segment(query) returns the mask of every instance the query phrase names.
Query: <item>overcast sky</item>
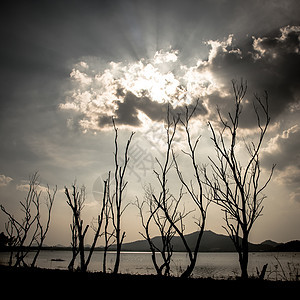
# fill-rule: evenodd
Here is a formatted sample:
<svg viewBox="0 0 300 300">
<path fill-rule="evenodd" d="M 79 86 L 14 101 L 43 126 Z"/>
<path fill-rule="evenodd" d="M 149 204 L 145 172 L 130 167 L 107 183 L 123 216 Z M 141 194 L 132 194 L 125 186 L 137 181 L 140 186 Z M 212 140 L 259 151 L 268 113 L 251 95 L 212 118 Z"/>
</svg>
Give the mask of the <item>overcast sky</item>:
<svg viewBox="0 0 300 300">
<path fill-rule="evenodd" d="M 202 135 L 198 157 L 199 163 L 205 163 L 212 150 L 206 121 L 216 121 L 216 104 L 224 114 L 232 108 L 231 79 L 247 80 L 248 87 L 241 125 L 249 142 L 253 138 L 256 121 L 251 112 L 254 94 L 263 95 L 267 90 L 272 121 L 261 154 L 262 171 L 267 175 L 273 163 L 277 163 L 275 175 L 266 192 L 264 215 L 257 221 L 250 238 L 252 242 L 261 242 L 268 238 L 279 242 L 299 239 L 300 215 L 300 48 L 300 1 L 229 1 L 206 0 L 160 1 L 101 1 L 18 1 L 13 1 L 6 9 L 1 9 L 0 26 L 1 43 L 0 52 L 0 202 L 13 212 L 17 211 L 18 202 L 25 197 L 29 174 L 39 170 L 41 184 L 58 185 L 59 190 L 54 208 L 53 223 L 46 244 L 68 244 L 70 239 L 69 224 L 72 218 L 62 189 L 65 185 L 70 186 L 76 178 L 78 184 L 85 184 L 87 189 L 86 222 L 90 222 L 97 214 L 98 200 L 102 187 L 102 180 L 113 167 L 113 133 L 111 129 L 111 119 L 113 115 L 120 130 L 120 144 L 124 144 L 131 131 L 136 131 L 132 146 L 132 159 L 128 174 L 127 201 L 134 201 L 136 196 L 142 197 L 144 184 L 154 182 L 155 156 L 161 160 L 164 148 L 164 120 L 167 104 L 170 103 L 172 112 L 180 112 L 182 105 L 193 105 L 200 99 L 192 134 Z M 138 212 L 134 206 L 129 206 L 124 223 L 128 241 L 140 238 Z M 207 229 L 224 234 L 222 214 L 212 205 L 208 213 Z M 5 219 L 2 213 L 0 227 L 2 231 Z M 177 149 L 184 147 L 178 136 Z M 187 173 L 190 167 L 183 161 Z"/>
</svg>

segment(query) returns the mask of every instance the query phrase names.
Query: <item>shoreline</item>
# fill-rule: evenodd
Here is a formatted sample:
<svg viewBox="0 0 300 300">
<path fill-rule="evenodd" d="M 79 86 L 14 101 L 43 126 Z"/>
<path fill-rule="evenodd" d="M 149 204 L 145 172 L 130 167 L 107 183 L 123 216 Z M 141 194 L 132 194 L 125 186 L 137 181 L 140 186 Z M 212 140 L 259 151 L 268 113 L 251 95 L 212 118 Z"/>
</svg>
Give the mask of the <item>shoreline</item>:
<svg viewBox="0 0 300 300">
<path fill-rule="evenodd" d="M 300 281 L 279 281 L 261 280 L 253 278 L 246 280 L 242 280 L 238 278 L 234 279 L 192 278 L 183 279 L 179 277 L 160 277 L 156 275 L 123 274 L 117 274 L 97 272 L 88 272 L 84 273 L 58 269 L 30 268 L 17 268 L 1 265 L 0 264 L 1 283 L 3 287 L 13 289 L 16 285 L 19 291 L 27 291 L 30 286 L 37 288 L 51 288 L 67 294 L 75 292 L 76 293 L 85 291 L 90 292 L 105 288 L 105 290 L 120 293 L 127 291 L 133 291 L 138 293 L 145 292 L 153 292 L 153 288 L 157 289 L 159 288 L 166 292 L 176 295 L 184 291 L 196 293 L 200 291 L 209 291 L 224 293 L 234 293 L 238 291 L 249 293 L 253 293 L 264 292 L 264 293 L 278 295 L 278 292 L 284 292 L 285 296 L 287 291 L 293 293 L 300 290 Z"/>
</svg>

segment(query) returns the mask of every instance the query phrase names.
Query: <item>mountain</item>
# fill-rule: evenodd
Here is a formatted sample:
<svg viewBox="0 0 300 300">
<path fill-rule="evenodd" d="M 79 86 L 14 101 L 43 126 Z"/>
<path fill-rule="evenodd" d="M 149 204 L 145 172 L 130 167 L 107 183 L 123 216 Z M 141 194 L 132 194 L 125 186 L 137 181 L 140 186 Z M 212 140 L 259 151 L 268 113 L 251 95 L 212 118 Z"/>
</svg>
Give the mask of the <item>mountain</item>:
<svg viewBox="0 0 300 300">
<path fill-rule="evenodd" d="M 209 230 L 208 231 L 204 231 L 200 245 L 199 252 L 232 252 L 236 251 L 234 246 L 231 240 L 227 235 L 217 234 Z M 132 242 L 122 244 L 122 251 L 150 251 L 149 246 L 147 240 L 140 240 Z M 259 251 L 271 251 L 281 244 L 271 241 L 265 241 L 264 243 L 258 244 L 249 243 L 249 250 L 254 252 Z M 179 236 L 176 236 L 172 239 L 173 251 L 186 251 L 181 239 Z M 197 232 L 185 235 L 186 240 L 188 244 L 193 249 L 195 245 L 197 237 Z M 155 236 L 152 240 L 156 246 L 160 248 L 162 245 L 160 236 Z M 113 246 L 109 249 L 115 250 Z"/>
<path fill-rule="evenodd" d="M 280 252 L 300 252 L 300 241 L 298 240 L 294 240 L 283 244 L 280 244 L 275 247 L 274 247 L 273 251 Z"/>
<path fill-rule="evenodd" d="M 262 241 L 261 245 L 267 245 L 265 246 L 275 247 L 279 245 L 280 245 L 280 243 L 276 243 L 276 242 L 269 240 L 267 240 L 263 242 Z"/>
</svg>

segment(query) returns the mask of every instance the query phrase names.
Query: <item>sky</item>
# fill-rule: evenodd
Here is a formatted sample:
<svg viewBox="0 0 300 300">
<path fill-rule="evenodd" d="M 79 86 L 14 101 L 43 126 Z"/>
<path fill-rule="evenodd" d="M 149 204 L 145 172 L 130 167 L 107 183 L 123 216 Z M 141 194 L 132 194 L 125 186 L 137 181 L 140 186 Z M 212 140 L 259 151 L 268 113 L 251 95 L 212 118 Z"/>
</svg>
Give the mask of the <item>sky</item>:
<svg viewBox="0 0 300 300">
<path fill-rule="evenodd" d="M 0 25 L 1 46 L 0 51 L 0 203 L 16 216 L 20 214 L 20 201 L 26 196 L 29 176 L 38 170 L 41 189 L 47 185 L 58 188 L 47 244 L 69 244 L 71 236 L 69 226 L 72 218 L 63 190 L 75 181 L 86 186 L 87 196 L 84 213 L 84 222 L 90 224 L 99 211 L 103 180 L 113 167 L 114 136 L 111 121 L 114 116 L 119 132 L 120 151 L 122 150 L 131 132 L 135 132 L 130 151 L 131 158 L 127 174 L 126 202 L 130 203 L 143 198 L 143 187 L 150 183 L 155 186 L 156 178 L 153 170 L 157 170 L 156 158 L 162 161 L 165 148 L 165 130 L 164 123 L 168 103 L 173 114 L 181 113 L 184 106 L 192 107 L 199 100 L 191 130 L 193 138 L 201 135 L 197 156 L 198 165 L 207 163 L 207 156 L 214 154 L 207 122 L 217 123 L 216 106 L 225 115 L 232 109 L 233 99 L 231 79 L 247 81 L 248 88 L 241 118 L 241 130 L 244 140 L 248 142 L 256 138 L 256 121 L 252 105 L 255 93 L 262 97 L 268 91 L 271 121 L 260 156 L 264 180 L 275 162 L 276 167 L 274 175 L 266 191 L 263 214 L 256 222 L 250 236 L 250 241 L 259 243 L 267 239 L 283 242 L 300 238 L 299 230 L 300 226 L 300 84 L 300 8 L 299 1 L 279 1 L 187 0 L 164 1 L 100 0 L 93 1 L 14 1 L 1 10 Z M 137 208 L 131 204 L 124 215 L 123 228 L 126 232 L 125 242 L 140 239 L 141 226 Z M 225 235 L 223 215 L 215 205 L 209 205 L 206 229 Z M 181 151 L 185 146 L 182 133 L 179 129 L 174 145 L 183 172 L 190 173 L 191 167 Z M 169 181 L 173 193 L 178 193 L 178 184 L 175 172 L 171 169 Z M 5 215 L 0 214 L 0 231 L 4 231 Z M 242 162 L 246 154 L 241 142 L 239 152 Z M 186 229 L 187 234 L 195 229 L 191 220 Z"/>
</svg>

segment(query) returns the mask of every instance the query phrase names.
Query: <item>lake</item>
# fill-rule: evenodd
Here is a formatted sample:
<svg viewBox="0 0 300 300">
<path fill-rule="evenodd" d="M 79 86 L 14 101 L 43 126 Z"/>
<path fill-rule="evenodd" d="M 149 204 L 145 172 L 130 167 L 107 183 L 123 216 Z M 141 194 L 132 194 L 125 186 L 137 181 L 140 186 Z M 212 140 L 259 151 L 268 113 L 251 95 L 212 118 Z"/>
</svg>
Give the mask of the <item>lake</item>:
<svg viewBox="0 0 300 300">
<path fill-rule="evenodd" d="M 295 280 L 297 275 L 300 275 L 300 252 L 250 252 L 248 270 L 249 275 L 256 275 L 256 267 L 261 271 L 264 264 L 268 263 L 268 266 L 265 279 L 274 280 Z M 207 253 L 199 252 L 197 262 L 193 273 L 193 277 L 209 277 L 218 279 L 223 278 L 227 279 L 240 275 L 240 271 L 237 253 L 211 252 Z M 155 270 L 152 263 L 150 252 L 122 252 L 121 255 L 120 273 L 141 274 L 155 274 Z M 37 261 L 37 266 L 42 268 L 59 269 L 67 269 L 71 256 L 71 251 L 42 250 Z M 172 257 L 171 268 L 172 275 L 179 276 L 182 272 L 189 261 L 187 253 L 181 252 L 175 252 Z M 95 251 L 88 268 L 89 271 L 102 271 L 103 252 L 99 251 Z M 113 269 L 115 257 L 115 252 L 112 251 L 107 253 L 107 271 Z M 8 264 L 9 252 L 0 252 L 0 264 Z M 27 260 L 31 261 L 34 253 L 29 253 Z"/>
</svg>

